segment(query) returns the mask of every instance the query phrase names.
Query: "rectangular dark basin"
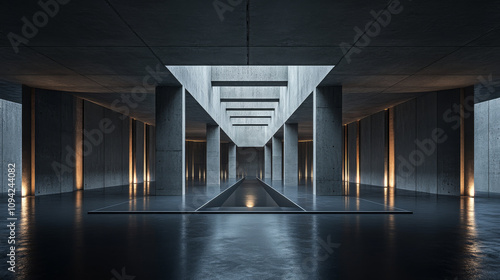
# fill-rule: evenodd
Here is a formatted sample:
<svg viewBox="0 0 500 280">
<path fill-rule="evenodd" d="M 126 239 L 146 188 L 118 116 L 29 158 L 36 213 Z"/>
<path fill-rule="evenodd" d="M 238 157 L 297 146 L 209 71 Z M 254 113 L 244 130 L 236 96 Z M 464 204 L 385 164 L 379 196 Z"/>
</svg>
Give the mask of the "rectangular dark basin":
<svg viewBox="0 0 500 280">
<path fill-rule="evenodd" d="M 256 179 L 245 179 L 219 195 L 197 210 L 200 211 L 278 211 L 303 211 L 302 209 L 278 192 L 265 185 Z"/>
</svg>

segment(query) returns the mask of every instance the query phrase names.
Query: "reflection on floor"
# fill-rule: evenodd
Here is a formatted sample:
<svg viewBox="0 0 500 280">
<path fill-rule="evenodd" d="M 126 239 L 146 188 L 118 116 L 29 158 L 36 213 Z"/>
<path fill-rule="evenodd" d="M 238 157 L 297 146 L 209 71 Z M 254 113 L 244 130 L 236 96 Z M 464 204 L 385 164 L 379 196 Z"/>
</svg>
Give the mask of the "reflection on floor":
<svg viewBox="0 0 500 280">
<path fill-rule="evenodd" d="M 388 209 L 395 207 L 414 211 L 413 215 L 293 215 L 274 214 L 258 215 L 88 215 L 88 211 L 116 204 L 127 209 L 166 207 L 173 209 L 195 209 L 218 193 L 199 185 L 190 185 L 188 195 L 182 199 L 175 197 L 158 200 L 154 197 L 145 196 L 151 188 L 147 183 L 101 190 L 80 191 L 66 194 L 23 198 L 18 205 L 17 250 L 17 279 L 118 279 L 116 275 L 129 275 L 141 279 L 407 279 L 498 279 L 500 246 L 500 199 L 494 198 L 450 197 L 411 193 L 398 190 L 353 184 L 346 186 L 348 196 L 337 198 L 351 209 L 368 207 L 364 200 L 379 203 Z M 301 185 L 295 191 L 285 188 L 283 193 L 303 205 L 319 209 L 325 205 L 323 197 L 311 197 L 310 186 Z M 7 244 L 8 228 L 3 225 L 0 229 L 0 279 L 15 279 L 7 270 Z M 7 195 L 0 198 L 0 219 L 7 221 Z"/>
</svg>

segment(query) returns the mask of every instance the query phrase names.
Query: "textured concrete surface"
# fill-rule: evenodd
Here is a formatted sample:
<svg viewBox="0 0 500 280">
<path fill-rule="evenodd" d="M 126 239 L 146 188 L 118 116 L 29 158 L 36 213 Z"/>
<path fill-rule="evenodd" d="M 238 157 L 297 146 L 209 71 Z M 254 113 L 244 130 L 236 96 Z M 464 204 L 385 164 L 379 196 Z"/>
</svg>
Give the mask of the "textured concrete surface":
<svg viewBox="0 0 500 280">
<path fill-rule="evenodd" d="M 421 150 L 424 149 L 425 159 L 422 164 L 416 167 L 416 190 L 418 191 L 436 194 L 438 190 L 437 185 L 437 146 L 432 139 L 432 133 L 437 127 L 437 93 L 429 93 L 416 99 L 417 112 L 416 125 L 416 138 L 419 144 L 418 144 L 417 148 Z"/>
<path fill-rule="evenodd" d="M 360 148 L 359 146 L 360 152 L 360 183 L 365 184 L 371 184 L 372 166 L 372 162 L 371 158 L 372 150 L 371 143 L 372 139 L 371 134 L 372 131 L 371 126 L 371 116 L 363 119 L 359 122 L 360 128 Z"/>
<path fill-rule="evenodd" d="M 357 181 L 357 166 L 358 162 L 357 155 L 357 140 L 358 126 L 358 122 L 354 122 L 348 125 L 348 166 L 349 182 L 353 182 L 356 183 Z"/>
<path fill-rule="evenodd" d="M 283 180 L 285 186 L 296 186 L 298 183 L 298 124 L 290 124 L 284 123 L 283 156 Z"/>
<path fill-rule="evenodd" d="M 220 183 L 220 138 L 220 127 L 217 125 L 207 125 L 207 151 L 206 156 L 207 166 L 206 181 L 207 185 L 219 185 Z"/>
<path fill-rule="evenodd" d="M 74 108 L 73 97 L 59 92 L 36 89 L 35 94 L 35 193 L 37 195 L 54 194 L 74 190 L 74 180 L 75 168 L 74 147 L 75 143 L 74 134 Z"/>
<path fill-rule="evenodd" d="M 415 140 L 417 135 L 416 134 L 416 100 L 411 100 L 395 107 L 394 112 L 395 154 L 395 182 L 396 188 L 407 190 L 416 191 L 416 167 L 415 160 L 410 158 L 410 155 L 414 155 L 416 150 Z"/>
<path fill-rule="evenodd" d="M 185 91 L 183 87 L 158 87 L 156 95 L 156 191 L 156 195 L 180 195 L 184 193 L 185 187 L 185 116 Z"/>
<path fill-rule="evenodd" d="M 144 182 L 144 176 L 145 158 L 144 160 L 145 152 L 145 140 L 144 142 L 145 128 L 144 123 L 140 121 L 134 120 L 134 126 L 135 124 L 134 133 L 134 139 L 133 139 L 135 154 L 135 163 L 134 161 L 135 169 L 135 173 L 136 171 L 135 177 L 137 183 L 141 183 Z"/>
<path fill-rule="evenodd" d="M 89 138 L 91 132 L 95 134 L 99 127 L 99 123 L 104 117 L 104 108 L 96 104 L 89 102 L 84 102 L 84 118 L 83 122 L 84 138 L 87 141 L 83 148 L 84 158 L 83 156 L 84 164 L 83 174 L 84 180 L 84 189 L 96 189 L 104 187 L 105 169 L 105 159 L 104 138 L 99 141 L 99 137 L 95 135 L 95 138 Z M 85 136 L 86 133 L 89 136 Z"/>
<path fill-rule="evenodd" d="M 272 140 L 272 180 L 277 180 L 281 181 L 282 179 L 283 153 L 283 146 L 282 139 L 281 139 L 277 137 L 273 137 Z"/>
<path fill-rule="evenodd" d="M 454 127 L 457 123 L 458 114 L 449 114 L 450 110 L 456 106 L 454 105 L 460 105 L 460 89 L 453 89 L 455 90 L 442 91 L 438 92 L 437 103 L 437 126 L 443 131 L 447 138 L 445 142 L 437 145 L 438 154 L 437 159 L 437 164 L 438 194 L 451 195 L 460 195 L 460 164 L 461 160 L 460 151 L 460 127 Z"/>
<path fill-rule="evenodd" d="M 236 150 L 237 148 L 235 144 L 233 143 L 229 143 L 228 146 L 228 178 L 231 179 L 236 179 L 237 175 L 237 159 L 236 161 L 237 155 Z"/>
<path fill-rule="evenodd" d="M 14 189 L 20 194 L 22 183 L 22 144 L 20 140 L 22 137 L 22 105 L 17 103 L 0 99 L 0 116 L 2 116 L 2 120 L 0 122 L 0 129 L 1 133 L 0 142 L 0 167 L 2 171 L 0 175 L 0 182 L 2 182 L 2 188 L 0 188 L 0 192 L 8 192 L 9 187 L 8 174 L 9 164 L 15 164 L 15 185 Z"/>
<path fill-rule="evenodd" d="M 131 93 L 136 86 L 144 87 L 147 92 L 154 93 L 155 85 L 172 85 L 172 75 L 156 80 L 151 78 L 158 66 L 173 65 L 337 65 L 324 82 L 328 85 L 344 85 L 344 101 L 358 104 L 351 107 L 344 106 L 351 122 L 408 99 L 408 95 L 401 93 L 417 93 L 460 87 L 478 83 L 478 77 L 488 80 L 489 74 L 499 72 L 500 58 L 497 51 L 498 31 L 488 29 L 483 26 L 495 26 L 500 8 L 495 1 L 489 0 L 477 6 L 464 2 L 457 3 L 450 0 L 438 2 L 401 3 L 402 12 L 391 17 L 390 26 L 382 29 L 376 38 L 370 38 L 369 47 L 362 48 L 362 52 L 344 53 L 339 45 L 344 43 L 351 47 L 355 35 L 354 26 L 364 31 L 365 25 L 373 20 L 372 12 L 377 12 L 388 6 L 386 1 L 333 2 L 329 1 L 291 3 L 279 1 L 272 5 L 256 2 L 232 6 L 221 18 L 215 10 L 212 2 L 174 2 L 150 1 L 143 3 L 128 0 L 62 5 L 57 17 L 50 18 L 48 25 L 28 42 L 33 49 L 21 47 L 17 55 L 6 36 L 2 37 L 0 76 L 4 81 L 19 85 L 24 83 L 35 87 L 66 91 L 97 93 L 97 98 L 109 105 L 123 93 Z M 13 32 L 20 35 L 24 23 L 19 19 L 25 16 L 30 19 L 32 14 L 40 8 L 36 2 L 20 1 L 12 4 L 0 20 L 6 34 Z M 154 102 L 136 110 L 149 114 L 149 119 L 154 119 Z M 431 22 L 439 22 L 431 28 L 421 30 Z M 282 18 L 272 16 L 283 12 L 283 6 L 287 9 Z M 185 11 L 190 11 L 190 17 L 185 17 Z M 315 19 L 316 24 L 310 25 L 311 19 Z"/>
<path fill-rule="evenodd" d="M 496 194 L 500 193 L 500 131 L 500 124 L 498 120 L 500 120 L 500 99 L 494 99 L 489 102 L 489 164 L 489 190 L 490 194 L 494 193 Z"/>
<path fill-rule="evenodd" d="M 272 177 L 272 146 L 268 144 L 267 143 L 264 147 L 264 170 L 265 168 L 264 174 L 264 178 L 269 179 L 273 178 Z"/>
<path fill-rule="evenodd" d="M 371 116 L 371 144 L 370 150 L 371 152 L 371 161 L 370 165 L 371 175 L 371 185 L 380 186 L 385 186 L 386 173 L 385 172 L 388 167 L 388 121 L 387 123 L 388 111 L 382 111 Z"/>
<path fill-rule="evenodd" d="M 120 114 L 90 102 L 84 100 L 83 109 L 84 116 L 83 121 L 84 136 L 83 147 L 83 180 L 85 189 L 96 189 L 122 185 L 129 183 L 129 119 Z"/>
<path fill-rule="evenodd" d="M 342 152 L 343 148 L 342 143 L 342 87 L 318 87 L 314 92 L 314 134 L 313 151 L 314 155 L 313 172 L 313 184 L 316 194 L 321 195 L 342 195 Z"/>
<path fill-rule="evenodd" d="M 147 150 L 148 154 L 147 159 L 147 164 L 148 166 L 147 171 L 149 181 L 155 181 L 155 162 L 156 146 L 155 148 L 156 141 L 155 126 L 149 125 L 147 127 Z"/>
<path fill-rule="evenodd" d="M 263 148 L 244 147 L 246 148 L 237 147 L 237 177 L 243 177 L 256 178 L 254 177 L 262 178 L 264 171 L 264 152 Z"/>
<path fill-rule="evenodd" d="M 489 161 L 490 157 L 489 148 L 489 107 L 490 102 L 482 102 L 474 105 L 475 114 L 474 117 L 475 121 L 474 128 L 474 148 L 475 152 L 474 169 L 475 176 L 474 181 L 476 191 L 488 193 L 489 191 Z"/>
</svg>

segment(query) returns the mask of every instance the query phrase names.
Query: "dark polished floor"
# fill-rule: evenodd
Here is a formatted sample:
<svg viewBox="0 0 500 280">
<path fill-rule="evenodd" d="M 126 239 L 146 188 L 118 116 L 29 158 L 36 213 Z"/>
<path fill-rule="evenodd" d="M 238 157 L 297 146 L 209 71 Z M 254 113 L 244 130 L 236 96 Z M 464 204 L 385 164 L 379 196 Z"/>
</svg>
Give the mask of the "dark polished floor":
<svg viewBox="0 0 500 280">
<path fill-rule="evenodd" d="M 256 215 L 235 214 L 227 215 L 202 214 L 194 215 L 88 215 L 88 211 L 109 207 L 132 209 L 193 209 L 214 196 L 228 185 L 215 190 L 198 184 L 189 184 L 187 197 L 147 197 L 148 186 L 135 185 L 57 195 L 23 198 L 18 210 L 17 279 L 126 279 L 125 275 L 135 276 L 136 280 L 145 279 L 500 279 L 500 198 L 463 198 L 418 194 L 378 187 L 351 185 L 347 187 L 348 197 L 314 197 L 308 184 L 293 188 L 282 188 L 280 192 L 307 209 L 330 207 L 355 209 L 366 207 L 398 208 L 413 211 L 413 215 L 361 215 L 357 214 L 317 215 L 270 214 Z M 0 229 L 0 279 L 15 279 L 7 271 L 6 259 L 8 229 L 4 225 Z M 7 197 L 0 197 L 0 218 L 6 223 Z M 276 181 L 272 186 L 279 190 L 280 186 Z"/>
</svg>

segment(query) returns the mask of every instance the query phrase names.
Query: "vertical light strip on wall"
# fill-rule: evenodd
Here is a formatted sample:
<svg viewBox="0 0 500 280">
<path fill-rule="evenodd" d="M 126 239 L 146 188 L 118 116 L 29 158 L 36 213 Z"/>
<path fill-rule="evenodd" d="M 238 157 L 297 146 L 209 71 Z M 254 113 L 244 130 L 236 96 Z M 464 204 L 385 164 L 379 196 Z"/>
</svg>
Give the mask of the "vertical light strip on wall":
<svg viewBox="0 0 500 280">
<path fill-rule="evenodd" d="M 387 108 L 384 112 L 384 125 L 385 137 L 384 146 L 385 150 L 384 157 L 384 187 L 388 187 L 389 185 L 389 157 L 390 159 L 389 152 L 389 111 Z"/>
<path fill-rule="evenodd" d="M 460 90 L 460 193 L 463 197 L 463 195 L 467 195 L 465 191 L 465 136 L 465 130 L 464 113 L 463 115 L 464 109 L 463 105 L 464 103 L 464 90 L 462 87 Z"/>
<path fill-rule="evenodd" d="M 31 90 L 31 144 L 31 184 L 28 195 L 30 196 L 34 196 L 35 194 L 35 142 L 35 134 L 36 130 L 35 125 L 35 90 L 33 87 Z"/>
<path fill-rule="evenodd" d="M 143 182 L 147 182 L 148 181 L 147 174 L 148 174 L 147 167 L 148 164 L 147 163 L 148 156 L 147 155 L 147 145 L 148 147 L 147 139 L 146 134 L 147 136 L 147 126 L 144 122 L 143 125 L 143 136 L 142 134 L 144 144 L 143 147 Z"/>
<path fill-rule="evenodd" d="M 389 186 L 391 187 L 395 187 L 395 145 L 394 124 L 394 107 L 389 109 L 389 125 L 388 129 L 389 133 Z"/>
<path fill-rule="evenodd" d="M 133 165 L 134 167 L 133 160 L 133 130 L 133 122 L 132 118 L 129 117 L 129 161 L 129 184 L 135 183 L 134 182 L 134 170 Z"/>
<path fill-rule="evenodd" d="M 360 181 L 360 121 L 358 121 L 357 123 L 357 127 L 356 146 L 356 181 L 359 185 Z"/>
<path fill-rule="evenodd" d="M 76 113 L 75 120 L 75 184 L 76 190 L 82 190 L 83 188 L 83 128 L 83 100 L 75 97 L 75 115 Z"/>
</svg>

